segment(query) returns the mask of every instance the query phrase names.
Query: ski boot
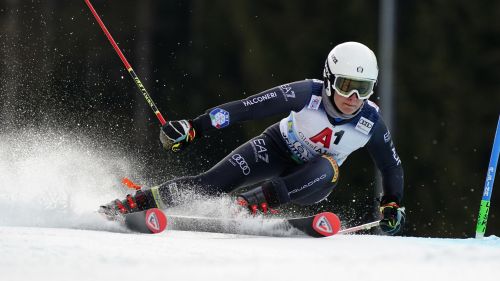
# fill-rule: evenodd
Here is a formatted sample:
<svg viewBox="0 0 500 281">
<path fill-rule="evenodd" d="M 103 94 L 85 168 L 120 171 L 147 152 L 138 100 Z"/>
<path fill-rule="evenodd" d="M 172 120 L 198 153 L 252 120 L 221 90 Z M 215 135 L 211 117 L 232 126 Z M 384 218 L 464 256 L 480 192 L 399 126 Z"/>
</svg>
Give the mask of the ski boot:
<svg viewBox="0 0 500 281">
<path fill-rule="evenodd" d="M 267 182 L 262 185 L 245 192 L 241 194 L 237 197 L 237 204 L 244 207 L 248 208 L 248 209 L 252 215 L 256 215 L 259 211 L 266 215 L 270 215 L 278 214 L 278 212 L 275 208 L 281 205 L 281 203 L 276 193 L 274 188 L 275 184 L 271 182 Z"/>
<path fill-rule="evenodd" d="M 121 216 L 127 214 L 145 210 L 158 207 L 155 201 L 151 190 L 138 190 L 134 195 L 128 194 L 124 200 L 117 199 L 105 205 L 100 206 L 99 212 L 105 215 L 108 219 L 113 220 L 117 220 Z"/>
</svg>

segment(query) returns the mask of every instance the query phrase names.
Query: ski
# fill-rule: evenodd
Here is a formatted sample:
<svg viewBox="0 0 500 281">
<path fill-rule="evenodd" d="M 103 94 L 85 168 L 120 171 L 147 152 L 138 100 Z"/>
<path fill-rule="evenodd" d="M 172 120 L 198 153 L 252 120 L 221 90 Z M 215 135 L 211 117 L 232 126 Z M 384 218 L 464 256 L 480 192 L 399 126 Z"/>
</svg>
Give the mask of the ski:
<svg viewBox="0 0 500 281">
<path fill-rule="evenodd" d="M 331 236 L 337 233 L 340 229 L 340 220 L 336 214 L 328 212 L 325 212 L 314 215 L 305 217 L 293 218 L 246 218 L 241 219 L 235 218 L 216 218 L 192 216 L 169 215 L 169 229 L 175 230 L 225 233 L 247 235 L 270 236 L 276 236 L 280 237 L 287 236 L 301 236 L 305 235 L 318 238 Z"/>
<path fill-rule="evenodd" d="M 128 214 L 124 215 L 118 215 L 112 219 L 119 222 L 124 226 L 131 231 L 136 232 L 149 234 L 153 234 L 160 233 L 166 229 L 167 225 L 167 218 L 161 209 L 153 208 L 147 210 Z"/>
<path fill-rule="evenodd" d="M 329 212 L 323 212 L 310 216 L 294 218 L 263 218 L 259 217 L 251 218 L 232 218 L 191 216 L 173 215 L 166 216 L 160 209 L 154 208 L 148 210 L 117 216 L 112 219 L 119 222 L 130 231 L 148 234 L 154 234 L 163 232 L 168 227 L 173 230 L 221 233 L 245 235 L 270 236 L 279 237 L 302 236 L 306 235 L 312 237 L 318 238 L 331 236 L 337 234 L 351 234 L 363 230 L 367 230 L 378 226 L 381 221 L 376 221 L 345 229 L 340 230 L 341 222 L 336 214 Z"/>
</svg>

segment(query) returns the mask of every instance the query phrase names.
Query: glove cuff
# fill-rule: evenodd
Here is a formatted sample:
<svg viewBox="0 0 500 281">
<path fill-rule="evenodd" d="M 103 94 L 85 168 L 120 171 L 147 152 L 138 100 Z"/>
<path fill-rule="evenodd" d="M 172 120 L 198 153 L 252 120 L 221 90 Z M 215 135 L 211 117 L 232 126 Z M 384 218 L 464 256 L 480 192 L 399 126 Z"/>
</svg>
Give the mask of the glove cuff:
<svg viewBox="0 0 500 281">
<path fill-rule="evenodd" d="M 203 117 L 202 117 L 203 115 L 197 118 L 188 120 L 195 132 L 198 137 L 202 137 L 203 135 L 203 124 L 205 121 Z"/>
<path fill-rule="evenodd" d="M 383 195 L 380 201 L 380 206 L 382 206 L 387 205 L 391 203 L 395 203 L 397 206 L 398 208 L 401 204 L 399 198 L 395 197 L 397 196 L 389 195 Z"/>
</svg>

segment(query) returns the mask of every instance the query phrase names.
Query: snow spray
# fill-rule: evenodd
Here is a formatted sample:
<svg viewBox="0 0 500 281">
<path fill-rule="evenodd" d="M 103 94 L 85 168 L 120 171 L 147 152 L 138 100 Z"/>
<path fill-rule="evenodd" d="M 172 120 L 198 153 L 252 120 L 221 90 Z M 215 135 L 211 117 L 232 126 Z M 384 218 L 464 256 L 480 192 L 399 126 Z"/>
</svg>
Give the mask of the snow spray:
<svg viewBox="0 0 500 281">
<path fill-rule="evenodd" d="M 115 226 L 108 224 L 96 211 L 99 205 L 116 198 L 123 196 L 124 191 L 116 187 L 120 185 L 120 177 L 132 171 L 131 165 L 125 156 L 93 145 L 92 141 L 56 132 L 45 132 L 27 131 L 0 135 L 0 226 L 50 227 L 86 229 L 102 229 L 115 230 Z"/>
</svg>

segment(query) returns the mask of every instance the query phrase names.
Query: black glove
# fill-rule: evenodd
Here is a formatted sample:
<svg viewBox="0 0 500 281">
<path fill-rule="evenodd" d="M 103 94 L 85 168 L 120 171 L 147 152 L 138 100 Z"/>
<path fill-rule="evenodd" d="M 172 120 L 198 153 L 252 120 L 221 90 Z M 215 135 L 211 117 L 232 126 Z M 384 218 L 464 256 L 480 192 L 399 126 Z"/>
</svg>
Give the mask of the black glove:
<svg viewBox="0 0 500 281">
<path fill-rule="evenodd" d="M 380 227 L 382 231 L 390 235 L 398 234 L 402 229 L 404 225 L 406 216 L 404 207 L 400 207 L 396 202 L 386 202 L 385 203 L 383 199 L 380 206 L 380 212 L 381 216 Z"/>
<path fill-rule="evenodd" d="M 184 149 L 187 145 L 193 141 L 196 135 L 195 130 L 192 125 L 190 121 L 186 120 L 180 120 L 178 121 L 170 121 L 161 128 L 160 135 L 160 140 L 164 148 L 176 152 Z"/>
</svg>

